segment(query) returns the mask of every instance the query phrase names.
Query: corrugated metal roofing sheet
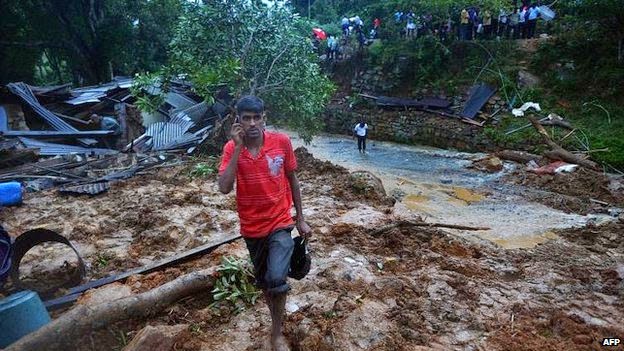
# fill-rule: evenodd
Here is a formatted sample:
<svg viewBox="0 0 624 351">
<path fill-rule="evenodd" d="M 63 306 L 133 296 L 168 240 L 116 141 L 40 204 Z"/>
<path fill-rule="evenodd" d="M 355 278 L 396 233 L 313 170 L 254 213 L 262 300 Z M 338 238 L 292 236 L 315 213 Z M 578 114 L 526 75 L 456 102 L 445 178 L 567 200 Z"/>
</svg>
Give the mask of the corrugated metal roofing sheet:
<svg viewBox="0 0 624 351">
<path fill-rule="evenodd" d="M 41 105 L 36 98 L 30 89 L 26 84 L 19 82 L 21 83 L 10 83 L 6 86 L 11 92 L 19 96 L 28 104 L 32 107 L 34 111 L 38 114 L 49 124 L 56 130 L 63 131 L 78 131 L 78 130 Z M 93 145 L 97 143 L 96 139 L 83 138 L 78 140 L 84 145 Z"/>
<path fill-rule="evenodd" d="M 97 103 L 101 101 L 99 99 L 107 96 L 106 92 L 101 92 L 95 91 L 93 92 L 88 92 L 80 93 L 78 96 L 71 99 L 65 101 L 65 103 L 73 105 L 78 105 L 86 103 Z"/>
<path fill-rule="evenodd" d="M 208 111 L 208 104 L 205 102 L 201 102 L 203 103 L 196 104 L 192 106 L 185 109 L 172 109 L 170 112 L 171 115 L 174 116 L 180 113 L 185 113 L 191 120 L 195 122 L 199 122 L 202 118 Z"/>
<path fill-rule="evenodd" d="M 174 123 L 164 122 L 157 122 L 159 123 L 152 124 L 147 130 L 145 134 L 152 137 L 152 150 L 164 150 L 163 147 L 171 143 L 184 134 L 188 129 L 183 128 L 183 126 Z"/>
<path fill-rule="evenodd" d="M 39 154 L 47 156 L 75 154 L 100 155 L 115 154 L 119 151 L 109 149 L 97 148 L 86 148 L 78 146 L 69 145 L 45 142 L 40 141 L 28 138 L 20 137 L 18 140 L 28 148 L 34 148 L 39 149 Z"/>
<path fill-rule="evenodd" d="M 94 195 L 99 194 L 106 191 L 110 188 L 110 182 L 96 182 L 98 183 L 93 183 L 81 185 L 67 185 L 59 187 L 59 192 L 63 193 L 78 194 L 87 194 Z"/>
<path fill-rule="evenodd" d="M 86 103 L 99 103 L 101 98 L 106 97 L 109 91 L 119 88 L 126 89 L 133 85 L 133 78 L 123 77 L 115 77 L 112 82 L 96 86 L 77 88 L 71 91 L 73 98 L 65 101 L 65 103 L 73 105 L 78 105 Z"/>
<path fill-rule="evenodd" d="M 185 113 L 179 113 L 172 118 L 167 122 L 158 122 L 149 126 L 145 133 L 134 141 L 134 146 L 144 152 L 152 150 L 166 150 L 177 149 L 195 144 L 202 139 L 203 134 L 199 135 L 194 133 L 188 133 L 188 130 L 192 128 L 195 124 Z M 146 137 L 151 137 L 151 140 L 145 141 Z"/>
<path fill-rule="evenodd" d="M 184 95 L 177 93 L 173 92 L 169 92 L 166 96 L 165 101 L 175 109 L 185 109 L 198 104 L 193 100 Z"/>
</svg>

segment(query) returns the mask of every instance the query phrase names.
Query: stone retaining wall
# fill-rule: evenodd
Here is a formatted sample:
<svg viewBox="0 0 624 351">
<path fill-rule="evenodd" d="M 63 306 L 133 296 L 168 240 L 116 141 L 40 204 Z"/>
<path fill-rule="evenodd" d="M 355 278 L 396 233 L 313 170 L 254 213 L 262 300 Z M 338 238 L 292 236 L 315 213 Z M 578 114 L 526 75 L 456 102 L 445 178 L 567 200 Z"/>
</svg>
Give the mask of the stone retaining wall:
<svg viewBox="0 0 624 351">
<path fill-rule="evenodd" d="M 419 111 L 398 111 L 394 112 L 376 110 L 360 111 L 346 111 L 340 108 L 329 108 L 325 115 L 326 131 L 330 133 L 351 135 L 353 127 L 363 116 L 369 127 L 369 138 L 376 140 L 390 141 L 411 144 L 417 144 L 433 146 L 443 148 L 450 148 L 470 152 L 486 152 L 498 149 L 497 145 L 487 138 L 483 132 L 483 128 L 449 118 L 434 115 Z"/>
</svg>

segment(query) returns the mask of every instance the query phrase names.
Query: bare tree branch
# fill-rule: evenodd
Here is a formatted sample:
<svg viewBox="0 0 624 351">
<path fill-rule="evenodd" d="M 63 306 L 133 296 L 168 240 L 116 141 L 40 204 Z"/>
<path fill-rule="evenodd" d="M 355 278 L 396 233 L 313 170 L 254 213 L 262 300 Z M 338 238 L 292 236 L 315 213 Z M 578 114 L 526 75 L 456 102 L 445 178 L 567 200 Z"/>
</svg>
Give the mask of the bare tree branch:
<svg viewBox="0 0 624 351">
<path fill-rule="evenodd" d="M 247 55 L 250 50 L 252 41 L 253 41 L 254 36 L 255 32 L 253 30 L 248 40 L 245 44 L 242 50 L 241 59 L 241 66 L 243 66 Z"/>
<path fill-rule="evenodd" d="M 287 51 L 288 47 L 284 47 L 280 53 L 274 58 L 269 68 L 265 81 L 264 86 L 267 86 L 269 81 L 272 70 L 275 64 L 280 57 Z"/>
<path fill-rule="evenodd" d="M 267 92 L 275 90 L 279 90 L 284 89 L 284 84 L 288 81 L 288 77 L 284 79 L 275 83 L 270 84 L 266 84 L 263 86 L 257 89 L 258 92 L 266 93 Z"/>
</svg>

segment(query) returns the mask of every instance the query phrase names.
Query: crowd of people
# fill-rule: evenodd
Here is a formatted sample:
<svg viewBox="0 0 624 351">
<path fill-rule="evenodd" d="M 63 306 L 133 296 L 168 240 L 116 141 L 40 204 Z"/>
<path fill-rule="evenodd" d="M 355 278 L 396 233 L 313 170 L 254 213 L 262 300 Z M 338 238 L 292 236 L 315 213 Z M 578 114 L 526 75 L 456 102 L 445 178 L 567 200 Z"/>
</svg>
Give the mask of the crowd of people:
<svg viewBox="0 0 624 351">
<path fill-rule="evenodd" d="M 315 49 L 320 52 L 323 51 L 321 46 L 324 40 L 325 40 L 325 53 L 328 60 L 335 60 L 343 56 L 345 47 L 346 47 L 350 37 L 355 36 L 358 44 L 358 48 L 361 49 L 372 40 L 377 38 L 381 24 L 381 19 L 377 18 L 373 19 L 369 33 L 366 35 L 364 27 L 365 25 L 362 19 L 358 16 L 350 17 L 343 16 L 341 20 L 341 35 L 335 35 L 332 33 L 322 33 L 327 37 L 324 39 L 320 37 L 317 32 L 312 34 L 312 43 Z"/>
<path fill-rule="evenodd" d="M 411 39 L 426 36 L 434 36 L 443 42 L 453 39 L 464 41 L 471 40 L 506 39 L 530 39 L 536 36 L 537 21 L 541 18 L 552 19 L 542 13 L 543 9 L 538 3 L 534 3 L 524 0 L 520 6 L 496 11 L 486 8 L 482 9 L 476 5 L 461 9 L 455 18 L 449 15 L 445 19 L 435 18 L 429 13 L 417 14 L 412 11 L 396 11 L 393 16 L 394 27 L 391 25 L 385 30 L 390 31 L 398 30 L 401 37 Z M 313 45 L 320 52 L 325 52 L 328 60 L 336 60 L 343 56 L 343 51 L 351 36 L 355 36 L 360 50 L 379 36 L 383 20 L 377 17 L 372 20 L 367 34 L 364 21 L 358 16 L 348 17 L 344 15 L 340 21 L 341 35 L 330 33 L 322 39 L 313 34 Z M 326 38 L 325 48 L 320 47 Z"/>
<path fill-rule="evenodd" d="M 395 24 L 399 26 L 401 36 L 408 38 L 413 38 L 425 35 L 435 35 L 442 41 L 446 41 L 454 34 L 458 40 L 491 39 L 530 39 L 536 36 L 537 21 L 542 15 L 540 7 L 536 3 L 530 4 L 523 2 L 522 6 L 511 9 L 500 9 L 497 14 L 489 9 L 481 9 L 477 6 L 473 6 L 462 9 L 456 21 L 450 15 L 444 20 L 434 21 L 431 14 L 416 15 L 413 11 L 406 12 L 396 11 L 393 16 Z"/>
<path fill-rule="evenodd" d="M 519 7 L 509 11 L 501 8 L 495 20 L 492 13 L 487 9 L 482 11 L 477 7 L 472 7 L 466 8 L 461 10 L 458 36 L 459 40 L 469 40 L 482 38 L 489 39 L 493 37 L 511 39 L 530 39 L 535 37 L 536 33 L 537 22 L 541 15 L 541 11 L 537 4 L 535 3 L 528 5 Z"/>
</svg>

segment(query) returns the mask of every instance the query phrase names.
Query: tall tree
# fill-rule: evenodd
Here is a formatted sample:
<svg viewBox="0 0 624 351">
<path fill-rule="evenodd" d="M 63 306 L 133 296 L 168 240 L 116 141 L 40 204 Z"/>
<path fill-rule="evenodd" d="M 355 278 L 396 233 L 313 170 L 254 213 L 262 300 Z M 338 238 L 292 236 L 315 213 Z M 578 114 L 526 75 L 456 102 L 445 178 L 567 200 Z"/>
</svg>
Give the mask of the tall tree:
<svg viewBox="0 0 624 351">
<path fill-rule="evenodd" d="M 0 46 L 3 51 L 17 55 L 26 48 L 36 48 L 41 58 L 44 49 L 49 62 L 65 62 L 76 84 L 107 82 L 113 74 L 128 74 L 147 69 L 154 69 L 166 62 L 166 49 L 178 16 L 182 13 L 184 1 L 179 0 L 7 0 L 6 7 L 14 17 L 21 20 L 14 25 L 20 30 L 6 32 L 5 39 L 0 41 Z"/>
<path fill-rule="evenodd" d="M 308 36 L 311 25 L 295 17 L 289 9 L 277 6 L 269 7 L 245 0 L 209 1 L 202 5 L 192 7 L 179 23 L 170 47 L 171 66 L 172 72 L 188 74 L 198 92 L 207 99 L 211 99 L 215 92 L 227 86 L 236 95 L 244 93 L 256 94 L 264 98 L 272 108 L 272 116 L 283 116 L 288 124 L 298 130 L 307 140 L 322 128 L 321 114 L 333 90 L 333 84 L 321 73 Z"/>
</svg>

